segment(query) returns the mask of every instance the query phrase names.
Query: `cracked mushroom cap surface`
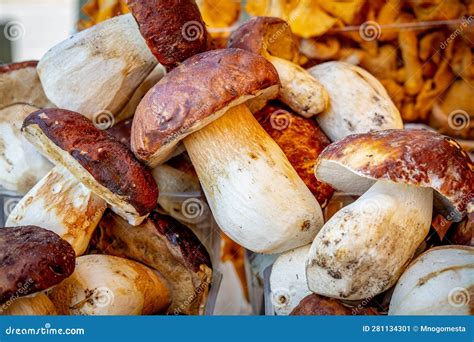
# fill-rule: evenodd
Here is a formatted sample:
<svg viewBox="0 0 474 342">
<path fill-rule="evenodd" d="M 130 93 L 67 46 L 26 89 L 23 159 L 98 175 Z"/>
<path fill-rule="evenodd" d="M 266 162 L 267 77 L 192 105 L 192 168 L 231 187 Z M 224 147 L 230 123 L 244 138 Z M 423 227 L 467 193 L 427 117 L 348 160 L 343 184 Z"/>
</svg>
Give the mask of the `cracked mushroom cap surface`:
<svg viewBox="0 0 474 342">
<path fill-rule="evenodd" d="M 23 296 L 46 289 L 59 283 L 73 273 L 75 266 L 75 253 L 70 244 L 51 231 L 35 226 L 21 226 L 0 228 L 0 304 L 12 298 Z"/>
<path fill-rule="evenodd" d="M 296 41 L 289 24 L 285 21 L 279 18 L 273 17 L 254 17 L 249 20 L 232 33 L 229 39 L 228 46 L 232 48 L 241 48 L 255 53 L 264 55 L 268 53 L 273 56 L 282 58 L 290 61 L 297 62 L 299 55 L 299 49 Z"/>
<path fill-rule="evenodd" d="M 473 201 L 474 185 L 474 178 L 473 165 L 469 157 L 459 144 L 452 139 L 434 132 L 423 130 L 387 130 L 362 134 L 352 135 L 330 145 L 321 153 L 315 167 L 316 177 L 337 189 L 348 193 L 361 194 L 368 190 L 377 180 L 386 180 L 415 186 L 432 188 L 435 192 L 436 206 L 449 219 L 458 222 L 466 214 L 468 204 Z"/>
<path fill-rule="evenodd" d="M 179 141 L 222 116 L 230 108 L 236 106 L 256 97 L 273 98 L 277 96 L 280 83 L 278 75 L 273 65 L 260 55 L 239 49 L 222 49 L 205 52 L 190 58 L 169 73 L 147 93 L 137 108 L 132 127 L 132 149 L 137 157 L 153 167 L 163 162 L 172 152 Z"/>
<path fill-rule="evenodd" d="M 45 109 L 30 114 L 24 121 L 22 129 L 27 138 L 31 142 L 52 161 L 65 167 L 77 178 L 99 196 L 105 199 L 109 204 L 112 199 L 121 204 L 130 204 L 132 208 L 127 208 L 135 211 L 140 215 L 146 215 L 155 208 L 158 195 L 158 189 L 151 172 L 136 159 L 128 148 L 111 135 L 95 126 L 93 122 L 78 113 L 61 109 Z"/>
<path fill-rule="evenodd" d="M 175 67 L 181 62 L 194 55 L 206 50 L 207 46 L 207 31 L 197 4 L 194 0 L 127 0 L 128 7 L 138 23 L 140 31 L 152 53 L 160 63 L 169 69 Z"/>
</svg>

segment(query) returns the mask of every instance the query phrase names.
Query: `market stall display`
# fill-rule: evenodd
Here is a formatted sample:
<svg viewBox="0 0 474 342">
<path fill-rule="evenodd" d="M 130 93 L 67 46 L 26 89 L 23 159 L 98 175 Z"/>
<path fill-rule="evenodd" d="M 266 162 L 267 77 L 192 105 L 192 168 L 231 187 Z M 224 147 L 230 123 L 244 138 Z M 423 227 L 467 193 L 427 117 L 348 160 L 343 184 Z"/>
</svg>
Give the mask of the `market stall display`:
<svg viewBox="0 0 474 342">
<path fill-rule="evenodd" d="M 472 2 L 456 0 L 448 7 L 443 2 L 383 0 L 320 1 L 240 1 L 186 0 L 106 1 L 90 0 L 84 9 L 89 18 L 80 22 L 80 31 L 51 49 L 38 61 L 0 65 L 0 199 L 4 205 L 0 242 L 0 314 L 121 315 L 203 315 L 216 313 L 284 315 L 351 315 L 472 314 L 474 278 L 472 270 L 474 190 L 473 141 Z"/>
</svg>

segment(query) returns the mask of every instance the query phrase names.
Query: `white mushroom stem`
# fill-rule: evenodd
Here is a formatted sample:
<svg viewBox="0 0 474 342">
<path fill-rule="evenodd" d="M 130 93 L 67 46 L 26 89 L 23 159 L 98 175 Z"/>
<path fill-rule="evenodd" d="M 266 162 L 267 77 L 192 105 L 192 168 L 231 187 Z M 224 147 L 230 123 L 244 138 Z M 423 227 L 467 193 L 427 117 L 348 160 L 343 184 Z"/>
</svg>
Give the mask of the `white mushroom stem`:
<svg viewBox="0 0 474 342">
<path fill-rule="evenodd" d="M 118 114 L 132 96 L 137 88 L 157 64 L 156 58 L 152 55 L 145 41 L 140 33 L 138 25 L 131 14 L 125 14 L 105 21 L 78 33 L 49 50 L 41 59 L 37 68 L 40 79 L 47 97 L 58 107 L 78 112 L 99 124 L 111 126 L 115 121 L 114 117 Z"/>
<path fill-rule="evenodd" d="M 270 277 L 271 296 L 275 314 L 280 315 L 289 315 L 294 308 L 299 304 L 302 299 L 312 293 L 308 288 L 306 276 L 305 265 L 310 248 L 310 245 L 306 245 L 280 255 L 273 265 Z"/>
<path fill-rule="evenodd" d="M 27 193 L 11 212 L 5 225 L 11 227 L 29 225 L 35 225 L 53 231 L 65 240 L 69 242 L 78 256 L 85 252 L 93 233 L 107 206 L 105 201 L 93 193 L 64 168 L 60 166 L 56 166 Z"/>
<path fill-rule="evenodd" d="M 170 304 L 170 295 L 168 286 L 158 273 L 138 262 L 118 257 L 107 255 L 87 255 L 76 258 L 76 268 L 73 274 L 58 285 L 53 288 L 49 296 L 56 307 L 59 314 L 64 315 L 145 315 L 164 312 Z"/>
<path fill-rule="evenodd" d="M 308 118 L 324 111 L 329 106 L 329 98 L 328 94 L 320 82 L 307 71 L 298 65 L 290 61 L 266 54 L 265 58 L 273 64 L 278 73 L 282 85 L 279 96 L 281 100 L 301 116 Z"/>
<path fill-rule="evenodd" d="M 297 174 L 282 151 L 275 142 L 262 128 L 245 105 L 239 105 L 228 110 L 225 115 L 200 130 L 185 138 L 184 142 L 197 173 L 215 219 L 223 231 L 235 241 L 250 250 L 261 253 L 279 253 L 311 242 L 323 223 L 321 208 L 311 193 Z"/>
<path fill-rule="evenodd" d="M 337 141 L 349 135 L 374 131 L 403 128 L 403 123 L 400 113 L 383 86 L 373 75 L 361 68 L 345 62 L 326 62 L 311 68 L 307 71 L 322 84 L 329 95 L 330 106 L 322 113 L 316 116 L 316 120 L 331 141 Z"/>
<path fill-rule="evenodd" d="M 433 193 L 432 188 L 424 188 L 387 181 L 378 181 L 355 202 L 337 212 L 323 227 L 312 244 L 306 267 L 308 285 L 311 291 L 324 296 L 352 300 L 368 298 L 384 291 L 394 284 L 413 256 L 417 248 L 426 236 L 429 230 L 432 217 Z"/>
</svg>

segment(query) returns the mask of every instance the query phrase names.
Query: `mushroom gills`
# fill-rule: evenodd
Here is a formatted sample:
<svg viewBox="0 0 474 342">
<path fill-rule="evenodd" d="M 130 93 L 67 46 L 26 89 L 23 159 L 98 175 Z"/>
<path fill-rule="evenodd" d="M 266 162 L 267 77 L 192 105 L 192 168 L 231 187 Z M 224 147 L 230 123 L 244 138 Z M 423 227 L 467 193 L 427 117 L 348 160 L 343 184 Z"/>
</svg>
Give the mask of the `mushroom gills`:
<svg viewBox="0 0 474 342">
<path fill-rule="evenodd" d="M 246 105 L 239 105 L 228 110 L 225 115 L 198 131 L 185 138 L 184 143 L 200 180 L 210 206 L 218 224 L 229 237 L 246 248 L 259 253 L 278 253 L 310 243 L 323 224 L 321 208 L 314 197 L 293 168 L 284 154 L 275 142 L 258 123 Z"/>
<path fill-rule="evenodd" d="M 397 183 L 386 180 L 379 180 L 355 202 L 337 212 L 323 227 L 312 244 L 306 266 L 307 279 L 310 290 L 318 294 L 330 297 L 351 300 L 368 298 L 384 291 L 394 284 L 413 256 L 417 248 L 429 232 L 433 207 L 433 189 Z"/>
</svg>

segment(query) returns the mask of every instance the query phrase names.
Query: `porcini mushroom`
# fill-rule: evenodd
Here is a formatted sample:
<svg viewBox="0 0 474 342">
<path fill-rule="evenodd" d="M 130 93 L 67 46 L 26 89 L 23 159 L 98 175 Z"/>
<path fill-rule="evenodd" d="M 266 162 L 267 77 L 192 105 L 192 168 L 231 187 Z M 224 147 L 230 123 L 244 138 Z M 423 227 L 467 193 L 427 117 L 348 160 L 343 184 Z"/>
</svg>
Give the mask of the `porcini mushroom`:
<svg viewBox="0 0 474 342">
<path fill-rule="evenodd" d="M 45 92 L 48 98 L 58 107 L 78 112 L 92 120 L 99 115 L 108 115 L 111 122 L 125 105 L 136 89 L 153 69 L 157 63 L 156 59 L 151 53 L 140 33 L 137 25 L 131 13 L 112 18 L 76 34 L 52 48 L 43 56 L 38 64 L 38 73 Z"/>
<path fill-rule="evenodd" d="M 139 225 L 157 205 L 158 189 L 150 171 L 138 162 L 128 148 L 106 132 L 97 128 L 90 120 L 80 114 L 70 111 L 59 109 L 44 109 L 31 114 L 24 120 L 22 131 L 24 135 L 38 150 L 55 163 L 63 166 L 77 179 L 94 193 L 102 198 L 110 205 L 112 210 L 126 219 L 133 225 Z"/>
<path fill-rule="evenodd" d="M 166 280 L 170 286 L 171 304 L 167 312 L 171 314 L 183 314 L 190 315 L 203 314 L 207 300 L 208 294 L 212 279 L 212 267 L 209 255 L 205 248 L 191 230 L 170 217 L 154 213 L 140 226 L 132 227 L 125 221 L 116 215 L 109 213 L 101 220 L 97 233 L 98 234 L 95 248 L 104 253 L 138 261 L 158 271 Z"/>
<path fill-rule="evenodd" d="M 307 285 L 305 263 L 311 246 L 310 244 L 286 252 L 280 255 L 275 262 L 272 267 L 270 279 L 271 296 L 274 310 L 277 315 L 289 315 L 292 310 L 297 306 L 302 299 L 311 293 Z"/>
<path fill-rule="evenodd" d="M 261 56 L 239 49 L 225 49 L 206 52 L 192 57 L 166 75 L 144 98 L 138 107 L 132 127 L 132 149 L 138 158 L 153 166 L 159 164 L 173 149 L 179 141 L 183 140 L 199 178 L 218 225 L 235 241 L 254 252 L 277 253 L 309 243 L 322 225 L 322 215 L 320 206 L 294 170 L 282 151 L 258 123 L 244 103 L 258 96 L 269 98 L 276 96 L 279 86 L 278 75 L 272 65 Z"/>
<path fill-rule="evenodd" d="M 332 141 L 337 141 L 349 135 L 389 129 L 403 129 L 403 123 L 399 112 L 380 82 L 368 72 L 361 68 L 345 62 L 327 62 L 315 66 L 307 70 L 324 86 L 329 95 L 330 105 L 327 110 L 315 117 L 322 129 Z"/>
<path fill-rule="evenodd" d="M 207 47 L 207 32 L 198 7 L 194 0 L 127 0 L 128 7 L 138 23 L 141 34 L 145 39 L 151 51 L 158 61 L 169 70 L 176 66 L 181 62 L 194 55 L 205 51 Z"/>
<path fill-rule="evenodd" d="M 90 239 L 107 206 L 106 202 L 82 184 L 62 166 L 56 166 L 25 195 L 11 212 L 6 222 L 7 226 L 16 226 L 35 225 L 44 227 L 56 233 L 63 239 L 70 243 L 77 255 L 82 255 L 88 247 Z"/>
<path fill-rule="evenodd" d="M 170 303 L 170 294 L 167 285 L 158 273 L 137 262 L 114 256 L 106 255 L 86 255 L 76 258 L 76 269 L 72 275 L 50 291 L 49 296 L 60 315 L 146 315 L 165 312 Z"/>
<path fill-rule="evenodd" d="M 410 264 L 397 283 L 390 302 L 389 315 L 472 315 L 474 304 L 474 247 L 450 245 L 432 248 L 421 255 Z"/>
<path fill-rule="evenodd" d="M 315 169 L 317 178 L 328 183 L 338 190 L 349 193 L 363 194 L 358 200 L 337 212 L 323 227 L 312 244 L 306 268 L 309 289 L 316 293 L 331 297 L 353 300 L 371 297 L 393 286 L 429 231 L 433 209 L 433 191 L 436 199 L 436 208 L 453 221 L 459 221 L 466 213 L 466 207 L 474 188 L 473 166 L 467 155 L 455 141 L 436 133 L 422 130 L 388 130 L 350 136 L 327 147 L 320 156 Z"/>
<path fill-rule="evenodd" d="M 26 61 L 23 62 L 0 65 L 0 109 L 16 104 L 27 104 L 41 108 L 46 107 L 51 107 L 52 103 L 48 99 L 45 94 L 39 79 L 36 68 L 38 61 Z"/>
<path fill-rule="evenodd" d="M 290 27 L 287 22 L 281 19 L 272 17 L 254 17 L 242 25 L 235 31 L 231 35 L 228 46 L 232 48 L 241 48 L 262 55 L 273 64 L 277 71 L 282 85 L 279 95 L 280 99 L 297 113 L 305 117 L 311 117 L 325 110 L 329 102 L 328 95 L 321 83 L 303 68 L 296 64 L 299 56 L 298 47 Z"/>
<path fill-rule="evenodd" d="M 48 230 L 35 226 L 25 226 L 21 227 L 12 227 L 0 228 L 0 303 L 33 293 L 47 289 L 59 283 L 73 273 L 75 256 L 74 251 L 70 245 L 56 234 Z"/>
<path fill-rule="evenodd" d="M 0 185 L 9 190 L 22 194 L 27 192 L 52 168 L 52 164 L 38 152 L 35 149 L 21 134 L 21 128 L 24 118 L 29 114 L 40 109 L 26 104 L 12 104 L 0 110 Z"/>
</svg>

